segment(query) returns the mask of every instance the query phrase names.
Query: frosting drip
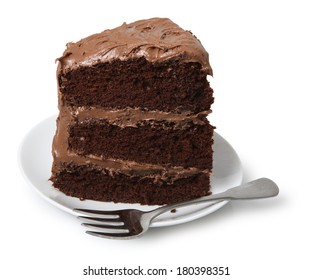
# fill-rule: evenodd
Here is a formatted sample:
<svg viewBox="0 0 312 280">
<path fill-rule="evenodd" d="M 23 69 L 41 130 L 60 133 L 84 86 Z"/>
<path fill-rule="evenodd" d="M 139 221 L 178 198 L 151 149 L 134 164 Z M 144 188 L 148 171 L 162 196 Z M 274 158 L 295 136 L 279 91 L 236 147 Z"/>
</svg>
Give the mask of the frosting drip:
<svg viewBox="0 0 312 280">
<path fill-rule="evenodd" d="M 125 23 L 119 27 L 96 34 L 85 38 L 75 43 L 68 43 L 63 56 L 57 59 L 60 62 L 58 71 L 64 72 L 82 66 L 90 66 L 102 62 L 107 62 L 116 59 L 124 60 L 143 57 L 150 62 L 160 62 L 177 57 L 179 57 L 186 62 L 197 62 L 201 64 L 203 69 L 207 74 L 212 75 L 212 69 L 209 63 L 209 55 L 196 37 L 190 32 L 184 30 L 167 18 L 154 18 L 150 19 L 137 21 L 129 24 Z"/>
</svg>

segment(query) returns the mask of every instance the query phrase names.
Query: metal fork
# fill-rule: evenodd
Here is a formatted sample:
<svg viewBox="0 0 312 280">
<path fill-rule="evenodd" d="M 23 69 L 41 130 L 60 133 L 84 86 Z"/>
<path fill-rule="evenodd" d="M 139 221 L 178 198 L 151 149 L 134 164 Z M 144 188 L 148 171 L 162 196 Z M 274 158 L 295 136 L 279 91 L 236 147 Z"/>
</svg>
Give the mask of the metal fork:
<svg viewBox="0 0 312 280">
<path fill-rule="evenodd" d="M 95 229 L 97 231 L 86 231 L 86 233 L 99 237 L 118 239 L 128 239 L 140 236 L 147 231 L 153 219 L 165 212 L 184 206 L 211 201 L 234 200 L 266 198 L 276 196 L 279 192 L 277 185 L 272 180 L 265 178 L 262 178 L 255 180 L 227 190 L 224 192 L 219 193 L 180 203 L 163 206 L 147 212 L 142 211 L 135 209 L 125 209 L 113 211 L 103 211 L 87 209 L 74 209 L 72 210 L 83 215 L 77 217 L 84 222 L 82 225 L 91 229 Z"/>
</svg>

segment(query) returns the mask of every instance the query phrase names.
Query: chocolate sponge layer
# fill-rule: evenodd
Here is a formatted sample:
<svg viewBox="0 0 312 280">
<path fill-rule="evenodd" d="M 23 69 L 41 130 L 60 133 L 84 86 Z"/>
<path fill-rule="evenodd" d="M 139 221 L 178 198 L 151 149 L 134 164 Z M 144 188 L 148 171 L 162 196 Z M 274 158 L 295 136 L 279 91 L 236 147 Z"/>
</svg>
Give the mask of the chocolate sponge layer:
<svg viewBox="0 0 312 280">
<path fill-rule="evenodd" d="M 53 175 L 54 186 L 67 195 L 77 197 L 83 199 L 88 199 L 100 201 L 108 201 L 130 203 L 138 203 L 151 205 L 160 204 L 170 204 L 183 201 L 188 200 L 209 194 L 209 181 L 210 179 L 208 174 L 201 173 L 191 177 L 176 181 L 173 185 L 163 181 L 157 182 L 152 178 L 145 178 L 133 176 L 131 177 L 121 174 L 116 174 L 112 177 L 110 173 L 106 169 L 100 170 L 91 165 L 63 164 L 60 172 Z"/>
<path fill-rule="evenodd" d="M 105 158 L 112 158 L 147 163 L 173 166 L 194 167 L 201 169 L 212 169 L 212 141 L 213 128 L 206 120 L 205 125 L 194 125 L 184 129 L 175 129 L 174 123 L 158 122 L 156 123 L 144 122 L 137 127 L 121 127 L 109 124 L 106 120 L 91 120 L 86 122 L 76 124 L 69 129 L 69 137 L 68 141 L 70 150 L 82 156 L 87 155 L 94 155 Z"/>
<path fill-rule="evenodd" d="M 69 106 L 92 106 L 108 108 L 117 108 L 134 107 L 144 108 L 150 110 L 173 111 L 179 112 L 184 111 L 191 111 L 195 113 L 210 109 L 211 104 L 213 103 L 213 92 L 206 78 L 207 74 L 201 70 L 201 65 L 195 62 L 183 63 L 176 58 L 164 62 L 150 63 L 144 58 L 130 59 L 126 61 L 116 60 L 104 63 L 99 63 L 91 67 L 80 67 L 67 73 L 60 73 L 58 79 L 62 105 Z"/>
</svg>

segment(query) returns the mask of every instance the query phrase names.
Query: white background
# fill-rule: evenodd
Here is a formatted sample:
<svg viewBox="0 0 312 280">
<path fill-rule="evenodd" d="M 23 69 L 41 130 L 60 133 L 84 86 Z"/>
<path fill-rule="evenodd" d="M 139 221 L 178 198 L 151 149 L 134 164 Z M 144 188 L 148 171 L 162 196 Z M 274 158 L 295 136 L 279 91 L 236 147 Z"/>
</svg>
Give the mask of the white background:
<svg viewBox="0 0 312 280">
<path fill-rule="evenodd" d="M 2 1 L 0 5 L 1 121 L 0 155 L 1 189 L 1 224 L 0 253 L 2 260 L 0 272 L 0 279 L 120 279 L 120 277 L 82 276 L 85 267 L 135 268 L 139 265 L 145 268 L 166 268 L 175 271 L 178 266 L 229 266 L 231 276 L 213 277 L 208 279 L 308 279 L 311 274 L 311 188 L 311 132 L 312 56 L 311 31 L 312 21 L 310 1 L 136 1 Z M 264 176 L 274 179 L 281 189 L 278 198 L 258 201 L 233 202 L 215 213 L 194 222 L 173 227 L 152 229 L 142 238 L 129 241 L 114 241 L 88 236 L 75 218 L 47 203 L 23 179 L 17 166 L 17 149 L 27 131 L 42 120 L 57 113 L 57 101 L 55 71 L 56 67 L 54 60 L 62 54 L 66 43 L 123 23 L 156 16 L 170 18 L 185 29 L 190 30 L 199 38 L 209 53 L 214 75 L 212 83 L 215 93 L 215 102 L 211 119 L 218 132 L 229 141 L 238 153 L 243 164 L 245 181 Z M 204 279 L 204 276 L 184 277 L 172 273 L 164 279 Z M 146 279 L 158 279 L 150 276 Z"/>
</svg>

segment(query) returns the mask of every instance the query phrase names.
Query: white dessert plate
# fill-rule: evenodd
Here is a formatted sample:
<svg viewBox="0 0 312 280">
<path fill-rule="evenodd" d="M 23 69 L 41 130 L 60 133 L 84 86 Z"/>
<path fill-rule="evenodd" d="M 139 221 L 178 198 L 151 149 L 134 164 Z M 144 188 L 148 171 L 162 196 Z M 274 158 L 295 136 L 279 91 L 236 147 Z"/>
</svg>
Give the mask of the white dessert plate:
<svg viewBox="0 0 312 280">
<path fill-rule="evenodd" d="M 134 208 L 142 210 L 152 210 L 158 206 L 145 206 L 137 204 L 116 203 L 87 200 L 82 201 L 77 198 L 67 196 L 53 187 L 50 181 L 52 161 L 51 146 L 56 127 L 56 117 L 54 116 L 43 121 L 34 127 L 25 137 L 20 146 L 18 154 L 18 159 L 20 168 L 27 182 L 32 186 L 49 202 L 70 214 L 77 215 L 72 209 L 77 208 L 85 208 L 103 210 L 114 210 L 128 208 Z M 218 134 L 214 134 L 214 166 L 211 187 L 213 193 L 220 192 L 237 185 L 241 184 L 243 174 L 241 164 L 238 155 L 228 142 Z M 211 202 L 188 206 L 178 209 L 174 213 L 168 212 L 161 215 L 153 221 L 151 226 L 156 227 L 174 225 L 188 222 L 210 214 L 224 206 L 228 201 L 224 200 L 217 203 Z"/>
</svg>

